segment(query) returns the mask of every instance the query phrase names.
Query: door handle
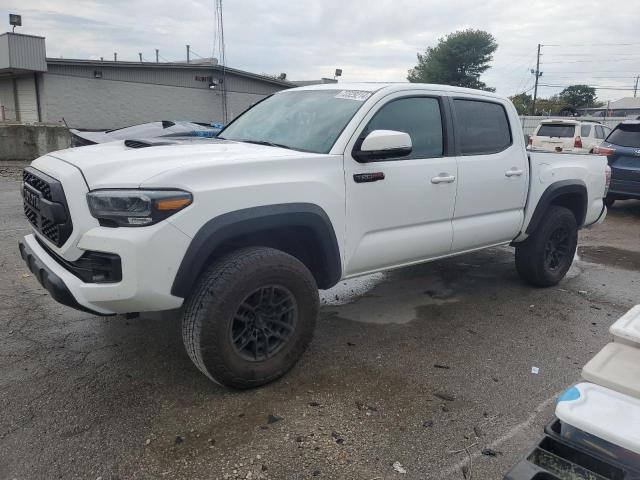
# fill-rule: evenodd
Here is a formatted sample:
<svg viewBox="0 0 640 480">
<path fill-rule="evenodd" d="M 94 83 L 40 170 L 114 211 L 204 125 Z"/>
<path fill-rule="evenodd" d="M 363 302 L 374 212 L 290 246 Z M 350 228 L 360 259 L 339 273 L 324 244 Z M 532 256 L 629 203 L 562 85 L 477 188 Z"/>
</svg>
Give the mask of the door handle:
<svg viewBox="0 0 640 480">
<path fill-rule="evenodd" d="M 380 181 L 385 179 L 385 176 L 383 172 L 375 172 L 371 173 L 367 173 L 353 174 L 353 178 L 356 183 L 366 183 Z"/>
<path fill-rule="evenodd" d="M 518 168 L 513 168 L 505 172 L 505 176 L 508 177 L 520 176 L 524 174 L 523 170 L 517 169 Z"/>
<path fill-rule="evenodd" d="M 436 184 L 447 183 L 451 183 L 455 181 L 456 177 L 452 175 L 448 175 L 443 173 L 438 176 L 431 178 L 431 183 Z"/>
</svg>

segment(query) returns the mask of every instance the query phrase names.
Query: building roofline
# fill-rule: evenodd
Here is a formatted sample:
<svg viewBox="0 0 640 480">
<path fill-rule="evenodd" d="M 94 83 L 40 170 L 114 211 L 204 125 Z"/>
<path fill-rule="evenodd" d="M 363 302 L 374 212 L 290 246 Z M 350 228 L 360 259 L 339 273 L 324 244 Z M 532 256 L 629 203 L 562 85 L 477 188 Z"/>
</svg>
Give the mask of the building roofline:
<svg viewBox="0 0 640 480">
<path fill-rule="evenodd" d="M 5 33 L 0 33 L 0 37 L 3 36 L 8 35 L 15 36 L 30 37 L 34 38 L 45 39 L 45 37 L 41 36 L 26 34 L 19 33 L 13 32 L 3 32 Z"/>
<path fill-rule="evenodd" d="M 170 68 L 200 70 L 212 69 L 218 71 L 225 69 L 228 73 L 274 84 L 280 86 L 292 88 L 297 86 L 290 82 L 276 79 L 257 74 L 220 65 L 196 63 L 192 64 L 173 62 L 146 62 L 124 61 L 98 60 L 51 58 L 46 58 L 47 64 L 66 65 L 78 65 L 98 67 L 114 67 L 137 68 Z"/>
</svg>

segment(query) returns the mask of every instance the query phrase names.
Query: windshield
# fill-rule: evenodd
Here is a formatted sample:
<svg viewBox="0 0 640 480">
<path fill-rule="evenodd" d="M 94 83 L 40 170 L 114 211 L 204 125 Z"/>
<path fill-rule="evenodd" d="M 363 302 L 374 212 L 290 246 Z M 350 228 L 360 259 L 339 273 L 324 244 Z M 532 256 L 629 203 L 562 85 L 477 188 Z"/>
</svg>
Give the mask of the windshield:
<svg viewBox="0 0 640 480">
<path fill-rule="evenodd" d="M 537 136 L 552 137 L 573 137 L 575 132 L 575 124 L 564 124 L 558 123 L 556 124 L 542 124 L 537 132 Z"/>
<path fill-rule="evenodd" d="M 303 90 L 278 93 L 272 96 L 248 110 L 222 131 L 219 138 L 244 142 L 263 143 L 298 150 L 316 153 L 328 153 L 344 128 L 366 99 L 370 96 L 371 92 L 351 90 Z"/>
<path fill-rule="evenodd" d="M 607 142 L 624 147 L 640 147 L 640 124 L 620 124 L 617 128 L 613 130 L 606 140 Z"/>
</svg>

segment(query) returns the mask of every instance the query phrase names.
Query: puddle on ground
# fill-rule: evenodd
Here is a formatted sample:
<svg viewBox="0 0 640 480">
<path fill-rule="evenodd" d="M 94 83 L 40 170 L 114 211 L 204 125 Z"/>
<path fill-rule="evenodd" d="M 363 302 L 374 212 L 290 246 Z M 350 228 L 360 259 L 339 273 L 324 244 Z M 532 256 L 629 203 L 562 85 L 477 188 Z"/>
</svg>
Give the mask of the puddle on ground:
<svg viewBox="0 0 640 480">
<path fill-rule="evenodd" d="M 416 319 L 415 306 L 420 305 L 442 305 L 459 301 L 454 292 L 443 280 L 437 271 L 423 273 L 415 276 L 415 272 L 405 271 L 405 274 L 409 273 L 408 278 L 397 274 L 393 275 L 393 279 L 386 278 L 376 279 L 374 286 L 363 295 L 350 294 L 342 298 L 351 300 L 344 303 L 341 298 L 330 304 L 323 304 L 336 306 L 331 313 L 356 322 L 380 324 L 406 324 Z M 343 288 L 347 288 L 349 283 L 347 281 Z M 328 290 L 325 294 L 332 292 Z"/>
<path fill-rule="evenodd" d="M 601 264 L 623 269 L 640 271 L 640 252 L 631 251 L 605 246 L 581 246 L 577 249 L 581 260 L 591 263 Z"/>
</svg>

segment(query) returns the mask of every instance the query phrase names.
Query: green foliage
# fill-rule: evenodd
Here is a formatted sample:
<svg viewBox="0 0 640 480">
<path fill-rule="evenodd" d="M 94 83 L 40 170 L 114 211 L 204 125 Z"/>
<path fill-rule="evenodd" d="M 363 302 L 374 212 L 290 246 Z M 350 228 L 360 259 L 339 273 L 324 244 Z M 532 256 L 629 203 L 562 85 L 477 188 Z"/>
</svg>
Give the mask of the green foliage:
<svg viewBox="0 0 640 480">
<path fill-rule="evenodd" d="M 516 108 L 518 114 L 523 115 L 527 115 L 529 114 L 533 98 L 531 95 L 524 93 L 513 96 L 510 99 Z"/>
<path fill-rule="evenodd" d="M 428 47 L 424 54 L 417 53 L 418 62 L 416 66 L 409 71 L 407 79 L 411 82 L 419 82 L 451 85 L 491 91 L 495 91 L 479 79 L 480 75 L 491 67 L 487 64 L 493 59 L 493 54 L 498 46 L 493 36 L 487 32 L 480 30 L 469 29 L 461 31 L 456 31 L 439 40 L 435 47 Z"/>
<path fill-rule="evenodd" d="M 565 103 L 574 107 L 589 107 L 594 105 L 596 98 L 596 90 L 592 87 L 585 85 L 573 85 L 562 90 L 559 95 L 560 99 L 565 102 Z"/>
</svg>

